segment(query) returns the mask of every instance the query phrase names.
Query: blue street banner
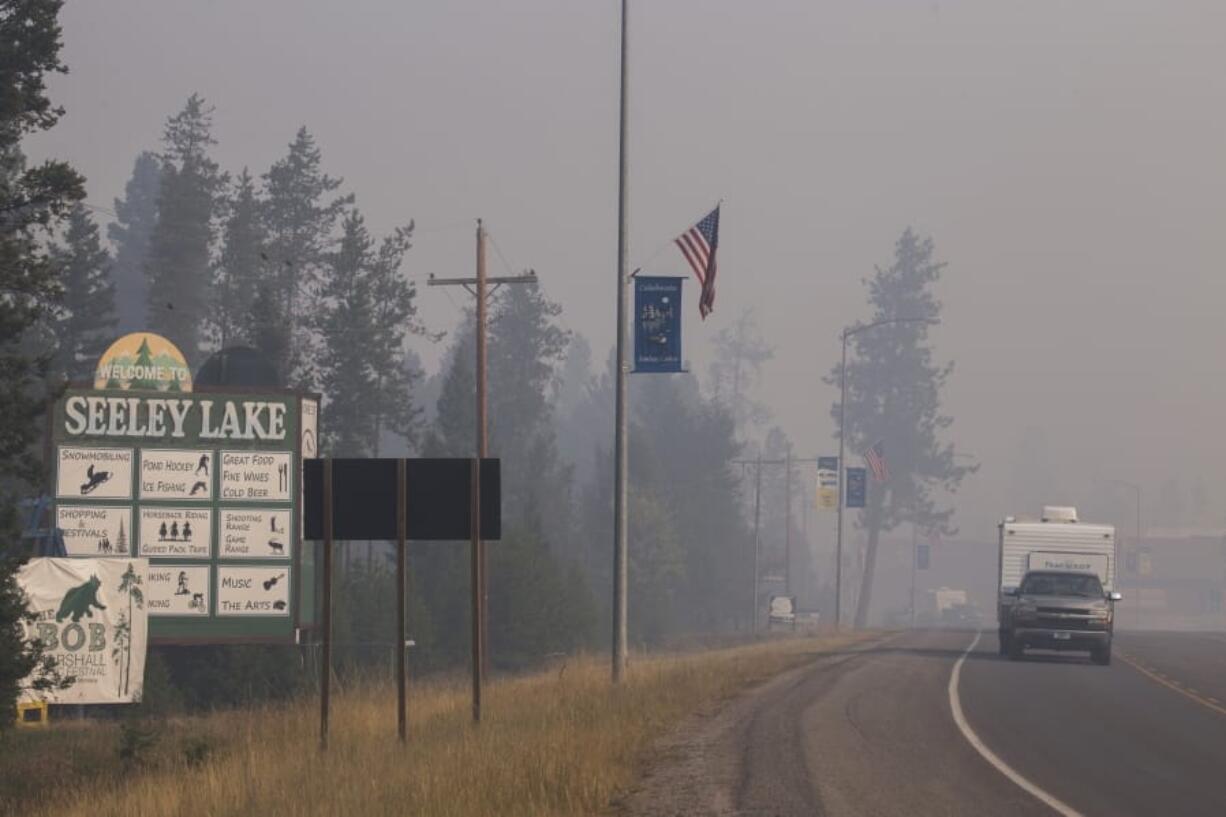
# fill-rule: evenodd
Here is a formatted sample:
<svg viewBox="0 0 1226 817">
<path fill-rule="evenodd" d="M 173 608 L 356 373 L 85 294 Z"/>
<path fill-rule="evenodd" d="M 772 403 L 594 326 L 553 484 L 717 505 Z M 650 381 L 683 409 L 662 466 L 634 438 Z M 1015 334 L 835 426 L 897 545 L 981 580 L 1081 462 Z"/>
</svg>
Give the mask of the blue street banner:
<svg viewBox="0 0 1226 817">
<path fill-rule="evenodd" d="M 923 543 L 917 544 L 916 557 L 916 568 L 919 570 L 928 570 L 930 565 L 930 545 Z"/>
<path fill-rule="evenodd" d="M 635 276 L 634 350 L 635 354 L 635 372 L 658 373 L 682 372 L 681 326 L 682 285 L 684 278 L 675 277 Z"/>
<path fill-rule="evenodd" d="M 866 504 L 866 490 L 867 486 L 866 469 L 862 467 L 848 468 L 846 470 L 846 508 L 864 508 Z"/>
</svg>

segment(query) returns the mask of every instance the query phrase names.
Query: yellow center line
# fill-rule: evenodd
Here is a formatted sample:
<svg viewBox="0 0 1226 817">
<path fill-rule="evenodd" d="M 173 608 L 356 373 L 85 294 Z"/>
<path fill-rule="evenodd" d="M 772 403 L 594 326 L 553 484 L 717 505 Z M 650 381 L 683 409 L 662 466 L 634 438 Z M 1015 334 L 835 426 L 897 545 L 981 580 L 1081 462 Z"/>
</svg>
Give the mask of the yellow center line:
<svg viewBox="0 0 1226 817">
<path fill-rule="evenodd" d="M 1139 672 L 1156 682 L 1189 699 L 1219 714 L 1226 716 L 1226 708 L 1213 699 L 1208 698 L 1194 691 L 1190 691 L 1177 682 L 1169 680 L 1161 674 L 1143 666 L 1129 655 L 1117 650 L 1117 655 Z"/>
</svg>

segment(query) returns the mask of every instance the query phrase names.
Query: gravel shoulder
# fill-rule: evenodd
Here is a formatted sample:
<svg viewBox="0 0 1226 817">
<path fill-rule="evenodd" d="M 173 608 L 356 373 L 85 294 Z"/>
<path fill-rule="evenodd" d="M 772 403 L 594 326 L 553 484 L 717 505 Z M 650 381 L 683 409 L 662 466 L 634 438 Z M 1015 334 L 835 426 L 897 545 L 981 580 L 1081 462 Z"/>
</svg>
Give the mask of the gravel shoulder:
<svg viewBox="0 0 1226 817">
<path fill-rule="evenodd" d="M 684 815 L 709 815 L 713 817 L 735 817 L 771 813 L 742 807 L 746 787 L 752 784 L 749 766 L 759 760 L 746 751 L 761 723 L 779 708 L 778 704 L 815 674 L 836 671 L 839 666 L 893 637 L 872 636 L 856 643 L 824 646 L 817 640 L 812 660 L 787 671 L 732 698 L 691 716 L 655 747 L 650 766 L 635 788 L 619 801 L 611 813 L 620 817 L 680 817 Z M 805 775 L 804 757 L 794 759 L 788 778 Z"/>
</svg>

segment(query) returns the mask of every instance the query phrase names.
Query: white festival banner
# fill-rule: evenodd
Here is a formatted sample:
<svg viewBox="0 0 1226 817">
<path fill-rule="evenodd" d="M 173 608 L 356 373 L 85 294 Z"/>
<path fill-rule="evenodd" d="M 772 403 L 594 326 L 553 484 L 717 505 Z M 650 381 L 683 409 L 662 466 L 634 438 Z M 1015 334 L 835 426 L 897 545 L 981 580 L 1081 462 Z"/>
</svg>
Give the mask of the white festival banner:
<svg viewBox="0 0 1226 817">
<path fill-rule="evenodd" d="M 146 559 L 98 558 L 37 558 L 19 568 L 17 578 L 36 620 L 26 625 L 26 638 L 41 641 L 61 677 L 72 679 L 66 690 L 36 691 L 29 688 L 30 678 L 22 685 L 21 700 L 69 704 L 105 704 L 137 702 L 141 699 L 147 646 L 147 615 L 145 597 L 148 563 Z"/>
</svg>

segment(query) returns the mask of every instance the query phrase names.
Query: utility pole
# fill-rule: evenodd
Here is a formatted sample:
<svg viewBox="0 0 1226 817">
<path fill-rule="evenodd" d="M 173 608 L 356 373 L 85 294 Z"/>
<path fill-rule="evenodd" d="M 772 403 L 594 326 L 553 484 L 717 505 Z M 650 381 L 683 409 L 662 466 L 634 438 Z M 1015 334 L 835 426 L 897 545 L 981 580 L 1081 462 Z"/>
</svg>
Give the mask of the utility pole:
<svg viewBox="0 0 1226 817">
<path fill-rule="evenodd" d="M 482 220 L 478 218 L 476 230 L 476 277 L 438 279 L 432 274 L 428 277 L 427 286 L 461 286 L 476 298 L 475 321 L 475 391 L 476 395 L 475 454 L 480 461 L 488 457 L 487 410 L 487 309 L 489 296 L 503 284 L 534 284 L 538 281 L 535 271 L 529 270 L 524 275 L 488 278 L 486 271 L 486 234 Z M 485 545 L 480 535 L 479 524 L 473 524 L 470 561 L 473 678 L 473 721 L 481 720 L 481 684 L 488 667 L 488 586 Z M 472 491 L 474 523 L 479 522 L 479 491 Z"/>
<path fill-rule="evenodd" d="M 753 460 L 732 460 L 731 462 L 742 466 L 742 479 L 745 466 L 755 466 L 754 521 L 754 543 L 753 594 L 754 615 L 752 619 L 753 631 L 756 632 L 759 597 L 758 580 L 761 542 L 760 535 L 760 509 L 762 472 L 763 466 L 783 465 L 788 469 L 785 479 L 787 494 L 785 520 L 785 592 L 790 595 L 791 536 L 790 525 L 791 495 L 791 476 L 792 466 L 797 463 L 817 463 L 819 458 L 798 459 L 791 457 L 790 448 L 785 458 L 769 460 L 763 459 L 760 454 Z"/>
<path fill-rule="evenodd" d="M 786 456 L 785 491 L 785 510 L 784 514 L 785 536 L 785 558 L 784 573 L 785 595 L 791 595 L 791 584 L 792 542 L 790 520 L 792 491 L 791 487 L 792 467 L 791 449 L 790 445 Z"/>
<path fill-rule="evenodd" d="M 614 524 L 614 564 L 612 658 L 612 682 L 618 684 L 623 678 L 627 657 L 628 617 L 627 610 L 628 572 L 627 534 L 628 520 L 627 488 L 628 466 L 627 328 L 627 163 L 627 0 L 621 1 L 618 169 L 617 288 L 616 325 Z"/>
<path fill-rule="evenodd" d="M 761 490 L 762 460 L 760 454 L 756 462 L 754 516 L 754 545 L 752 591 L 752 606 L 751 631 L 756 635 L 758 627 L 759 595 L 760 526 L 760 500 Z"/>
</svg>

